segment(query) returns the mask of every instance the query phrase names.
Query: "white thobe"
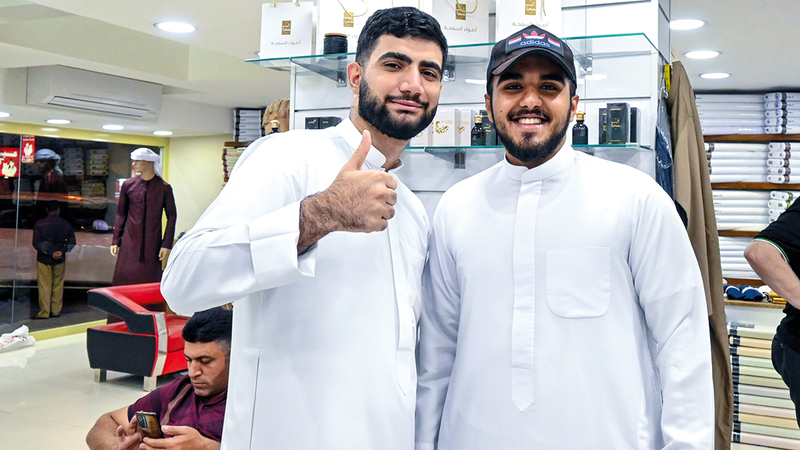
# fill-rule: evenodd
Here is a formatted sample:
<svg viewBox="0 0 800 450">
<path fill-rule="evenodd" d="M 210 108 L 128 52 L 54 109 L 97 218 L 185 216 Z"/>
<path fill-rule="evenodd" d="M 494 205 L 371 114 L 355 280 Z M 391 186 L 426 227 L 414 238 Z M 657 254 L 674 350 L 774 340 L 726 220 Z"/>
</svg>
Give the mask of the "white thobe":
<svg viewBox="0 0 800 450">
<path fill-rule="evenodd" d="M 438 450 L 590 449 L 712 449 L 714 410 L 707 311 L 700 272 L 686 232 L 671 200 L 648 175 L 626 166 L 585 155 L 565 146 L 550 160 L 532 170 L 502 162 L 446 191 L 433 217 L 429 265 L 424 276 L 420 347 L 416 449 L 432 450 L 438 436 Z"/>
<path fill-rule="evenodd" d="M 226 187 L 193 227 L 175 246 L 162 280 L 162 290 L 170 306 L 179 313 L 189 313 L 234 301 L 233 331 L 229 390 L 222 441 L 224 449 L 385 449 L 410 450 L 413 444 L 416 373 L 414 355 L 422 273 L 430 225 L 422 203 L 406 186 L 398 182 L 396 212 L 386 231 L 371 233 L 331 232 L 298 258 L 299 204 L 304 197 L 327 189 L 361 141 L 361 135 L 349 119 L 336 127 L 320 131 L 298 131 L 272 135 L 254 142 L 239 159 Z M 378 169 L 386 161 L 381 153 L 372 148 L 363 169 Z"/>
</svg>

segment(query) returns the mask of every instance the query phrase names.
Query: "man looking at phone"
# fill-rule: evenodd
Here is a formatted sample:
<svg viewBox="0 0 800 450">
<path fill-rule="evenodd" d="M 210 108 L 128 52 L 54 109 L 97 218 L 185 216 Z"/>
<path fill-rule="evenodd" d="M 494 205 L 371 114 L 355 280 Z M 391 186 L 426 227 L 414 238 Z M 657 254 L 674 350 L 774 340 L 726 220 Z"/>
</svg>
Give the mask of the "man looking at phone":
<svg viewBox="0 0 800 450">
<path fill-rule="evenodd" d="M 219 449 L 227 394 L 232 322 L 232 312 L 221 308 L 214 308 L 194 314 L 186 324 L 182 334 L 185 341 L 184 353 L 187 360 L 188 374 L 152 392 L 129 406 L 107 413 L 100 417 L 87 435 L 86 442 L 91 450 L 175 449 Z M 143 437 L 143 434 L 158 433 L 157 426 L 144 430 L 138 425 L 136 412 L 155 412 L 163 437 Z"/>
</svg>

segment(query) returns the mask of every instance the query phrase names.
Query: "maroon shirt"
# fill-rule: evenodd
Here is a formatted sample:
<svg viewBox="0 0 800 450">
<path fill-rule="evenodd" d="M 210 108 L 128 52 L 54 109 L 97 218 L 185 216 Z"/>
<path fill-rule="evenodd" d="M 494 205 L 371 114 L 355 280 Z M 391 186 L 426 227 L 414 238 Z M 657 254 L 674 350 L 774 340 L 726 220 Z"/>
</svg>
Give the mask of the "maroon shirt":
<svg viewBox="0 0 800 450">
<path fill-rule="evenodd" d="M 177 214 L 171 186 L 158 176 L 146 181 L 139 176 L 124 181 L 121 189 L 112 243 L 120 247 L 111 285 L 121 285 L 160 282 L 162 272 L 162 262 L 157 258 L 161 247 L 171 249 L 173 244 Z M 167 222 L 162 238 L 162 217 L 165 211 Z"/>
<path fill-rule="evenodd" d="M 164 425 L 187 426 L 194 428 L 202 435 L 216 441 L 221 441 L 224 415 L 227 397 L 227 390 L 216 396 L 209 399 L 202 398 L 195 395 L 194 389 L 190 388 L 187 393 L 174 407 L 170 413 L 169 421 Z M 168 410 L 168 405 L 181 391 L 184 387 L 191 384 L 188 375 L 155 390 L 128 407 L 128 421 L 132 418 L 137 411 L 156 412 L 160 422 Z"/>
</svg>

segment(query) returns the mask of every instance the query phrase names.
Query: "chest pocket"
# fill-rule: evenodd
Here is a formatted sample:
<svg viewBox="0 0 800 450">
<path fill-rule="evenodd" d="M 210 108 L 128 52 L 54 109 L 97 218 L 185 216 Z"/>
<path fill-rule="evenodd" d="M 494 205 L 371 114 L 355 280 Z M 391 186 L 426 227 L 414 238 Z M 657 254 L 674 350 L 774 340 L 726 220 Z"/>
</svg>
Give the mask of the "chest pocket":
<svg viewBox="0 0 800 450">
<path fill-rule="evenodd" d="M 610 269 L 611 255 L 610 248 L 584 248 L 552 249 L 547 251 L 546 258 L 546 288 L 547 302 L 551 311 L 557 316 L 563 318 L 585 318 L 600 317 L 607 312 L 610 302 Z"/>
</svg>

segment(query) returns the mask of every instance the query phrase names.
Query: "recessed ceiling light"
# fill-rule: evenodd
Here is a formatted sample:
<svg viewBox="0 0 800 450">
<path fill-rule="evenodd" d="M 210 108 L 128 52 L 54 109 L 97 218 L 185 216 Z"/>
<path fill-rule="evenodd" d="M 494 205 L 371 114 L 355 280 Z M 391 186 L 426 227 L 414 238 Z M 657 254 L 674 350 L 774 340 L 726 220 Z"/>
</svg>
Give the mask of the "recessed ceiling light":
<svg viewBox="0 0 800 450">
<path fill-rule="evenodd" d="M 5 118 L 10 116 L 10 113 L 4 112 L 0 112 L 0 118 Z"/>
<path fill-rule="evenodd" d="M 57 125 L 63 125 L 71 123 L 71 121 L 66 119 L 50 119 L 46 120 L 47 123 Z"/>
<path fill-rule="evenodd" d="M 105 130 L 114 131 L 119 131 L 124 129 L 124 126 L 120 125 L 112 124 L 106 124 L 108 125 L 104 125 L 101 127 Z"/>
<path fill-rule="evenodd" d="M 720 55 L 721 53 L 717 51 L 709 50 L 701 50 L 699 51 L 692 51 L 685 53 L 685 57 L 692 59 L 707 59 L 714 58 Z"/>
<path fill-rule="evenodd" d="M 152 133 L 153 135 L 162 136 L 169 136 L 173 135 L 173 133 L 172 131 L 168 131 L 165 130 L 161 131 L 155 131 Z"/>
<path fill-rule="evenodd" d="M 48 127 L 44 127 L 40 129 L 43 131 L 50 132 L 55 132 L 60 130 L 57 128 Z"/>
<path fill-rule="evenodd" d="M 682 20 L 675 20 L 670 22 L 670 29 L 677 30 L 688 30 L 700 28 L 706 24 L 706 22 L 702 20 L 692 19 L 684 19 Z"/>
<path fill-rule="evenodd" d="M 723 79 L 728 77 L 731 75 L 728 73 L 706 73 L 699 75 L 703 78 L 708 79 Z"/>
<path fill-rule="evenodd" d="M 588 80 L 601 80 L 607 78 L 607 75 L 603 74 L 588 74 L 584 77 Z"/>
<path fill-rule="evenodd" d="M 189 24 L 181 22 L 161 22 L 155 24 L 156 27 L 164 31 L 176 33 L 189 33 L 195 31 L 195 27 Z"/>
</svg>

